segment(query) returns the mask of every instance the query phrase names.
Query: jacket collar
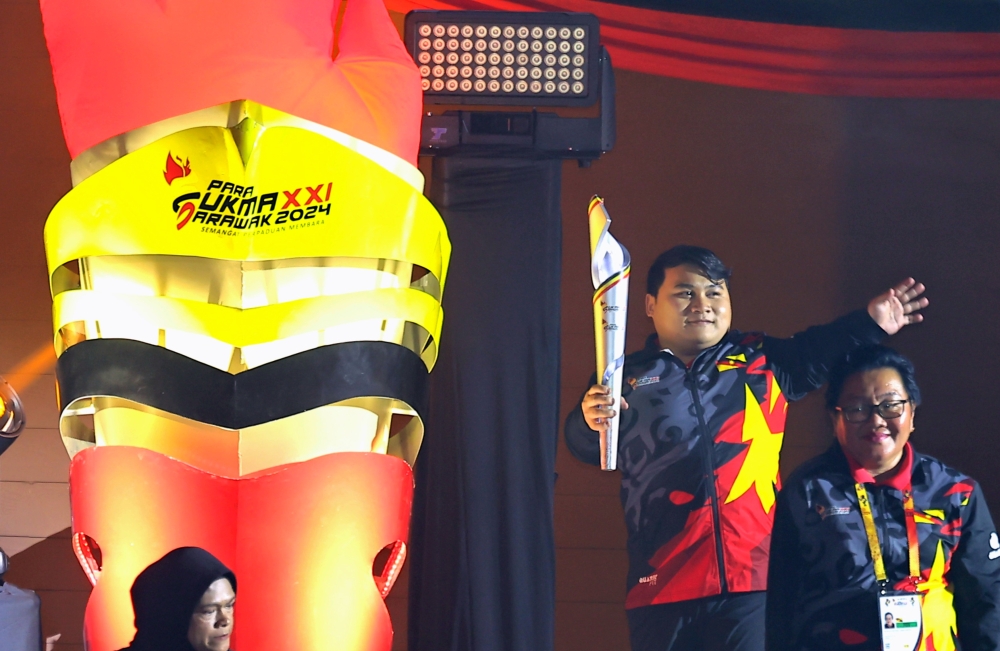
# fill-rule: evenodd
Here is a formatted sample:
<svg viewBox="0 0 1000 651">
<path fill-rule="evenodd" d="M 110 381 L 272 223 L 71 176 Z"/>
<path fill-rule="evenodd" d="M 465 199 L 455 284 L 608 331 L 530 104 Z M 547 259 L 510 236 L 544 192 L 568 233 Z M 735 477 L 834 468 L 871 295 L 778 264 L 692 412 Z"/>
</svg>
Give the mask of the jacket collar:
<svg viewBox="0 0 1000 651">
<path fill-rule="evenodd" d="M 681 366 L 685 366 L 669 348 L 661 348 L 659 342 L 657 333 L 654 332 L 647 336 L 643 349 L 636 354 L 645 357 L 655 357 L 663 353 L 667 353 L 677 359 Z M 713 346 L 702 351 L 699 354 L 688 368 L 693 367 L 699 358 L 701 358 L 711 351 L 716 350 L 730 341 L 734 334 L 740 334 L 733 330 L 729 330 L 720 342 Z"/>
<path fill-rule="evenodd" d="M 868 471 L 860 466 L 851 456 L 841 451 L 847 462 L 852 478 L 856 483 L 865 484 L 879 484 L 891 487 L 902 492 L 911 489 L 914 460 L 914 453 L 911 444 L 907 442 L 897 471 L 891 476 L 885 480 L 880 482 Z"/>
</svg>

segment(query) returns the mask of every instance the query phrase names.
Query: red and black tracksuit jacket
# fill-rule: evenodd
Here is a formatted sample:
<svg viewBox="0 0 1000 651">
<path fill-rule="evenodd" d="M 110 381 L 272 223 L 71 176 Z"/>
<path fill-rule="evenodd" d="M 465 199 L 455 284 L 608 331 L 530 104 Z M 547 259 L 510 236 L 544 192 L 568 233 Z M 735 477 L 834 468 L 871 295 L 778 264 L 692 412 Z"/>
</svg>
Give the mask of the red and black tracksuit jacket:
<svg viewBox="0 0 1000 651">
<path fill-rule="evenodd" d="M 644 350 L 625 357 L 623 393 L 629 405 L 621 417 L 618 463 L 622 481 L 621 496 L 628 533 L 629 564 L 626 609 L 766 588 L 770 540 L 781 447 L 788 401 L 798 399 L 825 382 L 829 367 L 855 347 L 879 342 L 886 335 L 865 311 L 857 311 L 827 325 L 813 327 L 788 339 L 731 331 L 719 344 L 702 352 L 688 368 L 668 351 L 658 350 L 656 335 L 651 336 Z M 566 442 L 574 457 L 599 466 L 599 435 L 587 426 L 579 406 L 568 416 L 565 427 Z"/>
<path fill-rule="evenodd" d="M 862 483 L 867 490 L 885 564 L 887 577 L 892 588 L 910 590 L 903 491 L 912 488 L 922 581 L 916 588 L 923 596 L 923 625 L 920 651 L 991 651 L 1000 648 L 1000 540 L 978 483 L 966 475 L 907 446 L 900 471 L 885 483 L 876 483 L 868 472 L 850 463 L 836 442 L 827 452 L 803 464 L 791 476 L 778 498 L 773 534 L 770 578 L 767 596 L 767 651 L 881 651 L 876 577 L 854 483 Z"/>
</svg>

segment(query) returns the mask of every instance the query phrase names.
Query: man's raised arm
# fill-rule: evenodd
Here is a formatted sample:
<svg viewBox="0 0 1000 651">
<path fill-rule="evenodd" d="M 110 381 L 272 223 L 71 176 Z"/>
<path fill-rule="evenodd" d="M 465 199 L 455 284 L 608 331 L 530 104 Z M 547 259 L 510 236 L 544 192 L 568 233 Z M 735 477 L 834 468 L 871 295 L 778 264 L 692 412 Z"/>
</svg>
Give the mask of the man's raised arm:
<svg viewBox="0 0 1000 651">
<path fill-rule="evenodd" d="M 848 352 L 860 346 L 880 343 L 887 336 L 895 334 L 906 325 L 922 322 L 923 316 L 919 311 L 928 305 L 928 299 L 923 296 L 926 287 L 910 277 L 870 300 L 866 309 L 850 313 L 828 324 L 811 327 L 786 339 L 763 337 L 763 344 L 769 363 L 786 397 L 793 401 L 825 384 L 830 367 Z"/>
</svg>

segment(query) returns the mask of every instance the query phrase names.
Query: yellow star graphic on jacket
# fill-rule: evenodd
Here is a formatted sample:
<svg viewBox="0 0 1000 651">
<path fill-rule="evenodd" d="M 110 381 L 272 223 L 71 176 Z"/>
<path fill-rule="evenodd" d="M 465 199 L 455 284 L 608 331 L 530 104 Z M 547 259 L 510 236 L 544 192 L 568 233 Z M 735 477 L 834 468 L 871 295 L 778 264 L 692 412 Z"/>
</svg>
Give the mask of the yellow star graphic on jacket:
<svg viewBox="0 0 1000 651">
<path fill-rule="evenodd" d="M 957 631 L 956 615 L 953 604 L 953 591 L 944 578 L 947 569 L 942 541 L 939 540 L 932 566 L 927 579 L 918 586 L 918 591 L 924 594 L 922 606 L 923 628 L 921 644 L 919 648 L 928 651 L 955 651 L 956 647 L 954 637 Z"/>
<path fill-rule="evenodd" d="M 716 363 L 718 371 L 734 370 L 745 367 L 747 362 L 745 354 L 741 354 L 733 356 L 728 356 Z"/>
<path fill-rule="evenodd" d="M 726 500 L 727 504 L 737 499 L 754 487 L 765 512 L 769 513 L 775 501 L 775 493 L 774 486 L 778 476 L 779 466 L 779 455 L 783 440 L 783 431 L 772 431 L 764 411 L 765 405 L 759 403 L 750 388 L 746 385 L 746 402 L 741 441 L 750 443 L 743 463 Z M 772 376 L 769 397 L 765 402 L 769 413 L 774 411 L 781 390 Z M 787 403 L 781 401 L 781 409 L 787 408 Z"/>
</svg>

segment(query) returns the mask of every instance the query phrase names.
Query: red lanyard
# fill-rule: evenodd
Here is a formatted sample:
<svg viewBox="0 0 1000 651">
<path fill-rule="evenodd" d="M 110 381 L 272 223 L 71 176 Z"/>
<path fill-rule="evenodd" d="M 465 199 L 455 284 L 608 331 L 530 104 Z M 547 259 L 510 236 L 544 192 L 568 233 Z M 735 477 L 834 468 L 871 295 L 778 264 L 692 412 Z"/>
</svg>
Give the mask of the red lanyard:
<svg viewBox="0 0 1000 651">
<path fill-rule="evenodd" d="M 882 553 L 867 491 L 861 483 L 855 483 L 856 491 L 877 579 L 882 584 L 888 582 Z M 922 580 L 920 571 L 919 548 L 915 518 L 915 511 L 911 486 L 903 491 L 903 499 L 904 515 L 908 547 L 909 573 L 909 580 L 914 587 Z"/>
</svg>

